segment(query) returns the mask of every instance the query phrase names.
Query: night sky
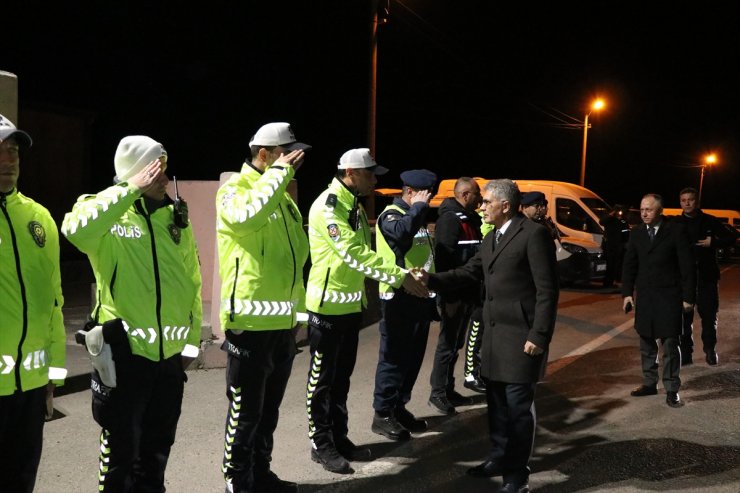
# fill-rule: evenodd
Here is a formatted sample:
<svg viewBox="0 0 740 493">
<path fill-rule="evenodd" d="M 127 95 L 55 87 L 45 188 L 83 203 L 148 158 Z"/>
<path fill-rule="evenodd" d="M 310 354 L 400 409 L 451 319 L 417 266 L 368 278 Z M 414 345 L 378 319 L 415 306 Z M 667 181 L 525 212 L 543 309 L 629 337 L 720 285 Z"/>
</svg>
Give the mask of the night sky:
<svg viewBox="0 0 740 493">
<path fill-rule="evenodd" d="M 636 206 L 645 192 L 663 193 L 668 207 L 677 207 L 678 191 L 685 186 L 699 187 L 700 170 L 696 166 L 708 150 L 718 152 L 720 164 L 706 172 L 703 194 L 706 208 L 740 208 L 740 95 L 740 32 L 733 2 L 648 2 L 562 2 L 507 2 L 451 0 L 391 0 L 388 21 L 379 28 L 376 161 L 392 169 L 378 186 L 397 187 L 402 169 L 429 168 L 443 178 L 470 176 L 579 181 L 582 129 L 560 126 L 583 119 L 592 98 L 598 95 L 607 99 L 608 109 L 592 116 L 588 139 L 586 185 L 609 202 Z M 90 115 L 90 193 L 107 186 L 113 174 L 112 158 L 119 139 L 128 134 L 147 134 L 165 144 L 172 169 L 180 179 L 218 179 L 220 172 L 238 170 L 247 153 L 249 138 L 260 125 L 272 121 L 290 121 L 299 140 L 315 146 L 297 177 L 303 212 L 331 179 L 339 155 L 349 148 L 367 146 L 371 1 L 364 0 L 201 2 L 191 9 L 178 2 L 15 2 L 2 8 L 4 29 L 0 68 L 18 75 L 20 116 L 26 109 Z M 24 124 L 41 147 L 49 136 Z"/>
</svg>

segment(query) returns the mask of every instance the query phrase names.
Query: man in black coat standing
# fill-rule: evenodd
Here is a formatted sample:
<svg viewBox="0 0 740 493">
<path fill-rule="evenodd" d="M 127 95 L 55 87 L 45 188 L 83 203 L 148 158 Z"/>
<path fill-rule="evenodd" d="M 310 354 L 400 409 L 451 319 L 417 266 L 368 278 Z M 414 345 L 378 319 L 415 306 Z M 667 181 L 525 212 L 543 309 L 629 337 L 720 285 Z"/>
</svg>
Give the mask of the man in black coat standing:
<svg viewBox="0 0 740 493">
<path fill-rule="evenodd" d="M 680 352 L 679 345 L 682 326 L 682 311 L 693 309 L 696 292 L 696 279 L 693 255 L 685 228 L 681 224 L 669 221 L 662 215 L 663 205 L 662 196 L 655 194 L 646 194 L 640 204 L 641 218 L 644 224 L 633 229 L 628 243 L 624 261 L 622 291 L 624 311 L 628 312 L 632 306 L 636 306 L 635 329 L 639 334 L 643 384 L 632 391 L 631 396 L 657 395 L 658 369 L 658 345 L 656 340 L 660 339 L 663 349 L 663 370 L 662 381 L 667 394 L 666 401 L 670 407 L 680 407 L 682 403 L 678 393 L 680 386 Z"/>
<path fill-rule="evenodd" d="M 454 369 L 459 353 L 465 341 L 466 328 L 474 311 L 481 304 L 480 285 L 450 293 L 440 293 L 439 303 L 441 315 L 440 329 L 430 379 L 431 391 L 428 403 L 439 415 L 451 415 L 456 413 L 455 406 L 471 403 L 469 399 L 462 396 L 455 389 Z M 443 272 L 463 265 L 478 252 L 481 241 L 481 218 L 476 212 L 481 199 L 479 186 L 474 178 L 462 177 L 455 182 L 454 197 L 445 199 L 440 206 L 435 227 L 435 267 L 437 272 Z M 479 388 L 483 387 L 473 374 L 471 383 Z"/>
<path fill-rule="evenodd" d="M 533 447 L 535 428 L 534 399 L 536 384 L 544 375 L 549 345 L 554 331 L 559 293 L 556 261 L 553 241 L 545 227 L 529 220 L 519 212 L 520 191 L 512 180 L 492 180 L 485 186 L 482 204 L 484 222 L 495 225 L 495 233 L 486 236 L 478 253 L 462 267 L 443 273 L 431 274 L 421 273 L 422 280 L 426 280 L 430 288 L 442 292 L 475 285 L 483 281 L 486 289 L 483 313 L 485 327 L 481 357 L 481 375 L 486 383 L 489 428 L 492 448 L 485 462 L 468 470 L 468 474 L 475 477 L 503 476 L 504 483 L 500 491 L 504 493 L 528 493 L 529 460 Z"/>
<path fill-rule="evenodd" d="M 716 350 L 719 301 L 718 283 L 720 278 L 720 271 L 717 259 L 717 248 L 731 246 L 737 238 L 713 216 L 703 212 L 699 207 L 697 189 L 685 188 L 679 194 L 682 215 L 672 219 L 686 226 L 695 257 L 697 276 L 697 292 L 696 303 L 701 321 L 701 338 L 706 362 L 711 366 L 717 365 L 719 360 Z M 681 347 L 682 365 L 693 364 L 693 329 L 694 309 L 684 312 L 683 321 L 683 332 L 681 338 Z"/>
</svg>

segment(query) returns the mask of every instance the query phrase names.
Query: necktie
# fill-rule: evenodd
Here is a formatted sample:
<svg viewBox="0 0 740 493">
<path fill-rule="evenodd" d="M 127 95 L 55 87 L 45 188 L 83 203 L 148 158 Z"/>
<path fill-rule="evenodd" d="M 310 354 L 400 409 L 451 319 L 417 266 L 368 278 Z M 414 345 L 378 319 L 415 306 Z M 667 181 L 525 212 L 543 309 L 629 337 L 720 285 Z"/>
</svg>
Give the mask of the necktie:
<svg viewBox="0 0 740 493">
<path fill-rule="evenodd" d="M 503 234 L 502 231 L 499 230 L 495 232 L 495 243 L 498 245 Z"/>
<path fill-rule="evenodd" d="M 656 233 L 655 231 L 655 227 L 651 226 L 648 229 L 648 234 L 651 242 L 653 241 Z"/>
</svg>

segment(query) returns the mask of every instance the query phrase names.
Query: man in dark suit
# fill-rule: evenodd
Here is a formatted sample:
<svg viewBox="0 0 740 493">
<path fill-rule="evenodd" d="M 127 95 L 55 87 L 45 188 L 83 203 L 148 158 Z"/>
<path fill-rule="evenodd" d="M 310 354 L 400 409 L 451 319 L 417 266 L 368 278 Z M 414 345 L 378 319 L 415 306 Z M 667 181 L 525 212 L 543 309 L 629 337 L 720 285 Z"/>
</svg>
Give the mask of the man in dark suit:
<svg viewBox="0 0 740 493">
<path fill-rule="evenodd" d="M 679 396 L 681 359 L 679 346 L 682 327 L 682 311 L 692 310 L 696 294 L 696 274 L 693 255 L 685 227 L 679 223 L 669 221 L 662 215 L 663 205 L 662 196 L 655 194 L 646 194 L 641 201 L 640 212 L 644 225 L 636 227 L 632 230 L 624 259 L 622 293 L 625 312 L 636 306 L 635 328 L 640 338 L 640 348 L 643 377 L 643 384 L 632 391 L 631 396 L 656 395 L 658 378 L 658 346 L 656 340 L 660 339 L 663 349 L 663 370 L 662 381 L 667 394 L 666 401 L 670 407 L 680 407 L 682 403 Z"/>
<path fill-rule="evenodd" d="M 697 291 L 696 304 L 701 322 L 701 338 L 706 362 L 711 366 L 717 365 L 719 361 L 716 349 L 719 302 L 719 289 L 720 271 L 717 259 L 717 248 L 728 247 L 735 243 L 737 237 L 715 217 L 705 213 L 699 207 L 698 194 L 697 190 L 689 187 L 682 190 L 679 195 L 682 215 L 672 218 L 686 227 L 695 257 L 697 276 Z M 693 364 L 693 331 L 694 309 L 683 314 L 683 331 L 681 339 L 681 349 L 682 365 Z"/>
<path fill-rule="evenodd" d="M 481 358 L 481 374 L 486 384 L 489 426 L 492 449 L 484 462 L 468 471 L 469 475 L 477 477 L 503 476 L 504 483 L 500 491 L 506 493 L 528 493 L 529 460 L 533 447 L 535 428 L 534 399 L 536 383 L 543 377 L 549 345 L 554 331 L 559 293 L 554 245 L 546 227 L 526 219 L 519 211 L 520 191 L 512 180 L 492 180 L 485 186 L 482 204 L 484 222 L 495 225 L 495 233 L 486 236 L 478 253 L 463 266 L 447 272 L 434 274 L 421 273 L 422 280 L 426 280 L 430 288 L 442 292 L 458 289 L 484 282 L 486 293 L 483 310 L 485 328 Z"/>
</svg>

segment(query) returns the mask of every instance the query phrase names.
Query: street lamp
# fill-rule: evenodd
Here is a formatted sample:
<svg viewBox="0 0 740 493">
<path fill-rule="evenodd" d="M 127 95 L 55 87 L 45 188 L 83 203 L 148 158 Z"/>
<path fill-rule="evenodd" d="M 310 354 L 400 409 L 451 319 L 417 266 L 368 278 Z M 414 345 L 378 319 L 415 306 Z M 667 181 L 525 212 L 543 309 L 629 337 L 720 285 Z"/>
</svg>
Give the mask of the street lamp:
<svg viewBox="0 0 740 493">
<path fill-rule="evenodd" d="M 713 153 L 705 155 L 704 159 L 704 163 L 700 165 L 701 169 L 698 199 L 699 204 L 701 204 L 702 191 L 704 178 L 705 170 L 707 166 L 711 166 L 717 163 L 717 158 L 716 154 Z"/>
<path fill-rule="evenodd" d="M 589 126 L 589 122 L 588 122 L 590 114 L 594 111 L 599 111 L 604 108 L 605 104 L 603 99 L 599 98 L 593 102 L 588 113 L 585 116 L 583 127 L 583 135 L 582 154 L 581 165 L 580 182 L 580 186 L 585 186 L 586 155 L 587 143 L 587 133 Z"/>
</svg>

